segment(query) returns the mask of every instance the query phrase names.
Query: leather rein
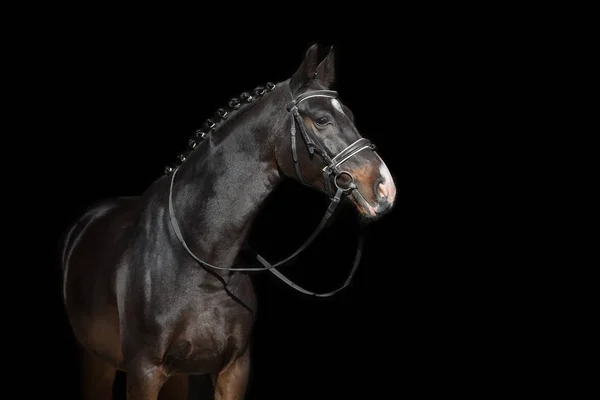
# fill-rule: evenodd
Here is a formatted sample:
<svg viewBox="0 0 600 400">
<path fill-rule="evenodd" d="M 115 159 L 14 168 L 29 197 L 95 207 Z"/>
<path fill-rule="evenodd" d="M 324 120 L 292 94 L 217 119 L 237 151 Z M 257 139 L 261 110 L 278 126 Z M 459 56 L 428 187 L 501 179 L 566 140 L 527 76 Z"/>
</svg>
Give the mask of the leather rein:
<svg viewBox="0 0 600 400">
<path fill-rule="evenodd" d="M 302 293 L 318 297 L 329 297 L 346 288 L 350 283 L 360 263 L 364 241 L 363 235 L 359 235 L 355 257 L 351 271 L 343 285 L 337 289 L 326 293 L 316 293 L 308 290 L 296 284 L 279 272 L 276 268 L 288 262 L 297 256 L 310 245 L 326 225 L 344 196 L 357 189 L 353 176 L 347 171 L 341 169 L 340 165 L 360 152 L 367 149 L 374 150 L 375 146 L 367 139 L 360 138 L 332 157 L 329 152 L 319 139 L 306 125 L 298 112 L 298 104 L 310 98 L 319 97 L 335 99 L 339 96 L 336 91 L 326 90 L 317 90 L 304 93 L 293 99 L 288 84 L 284 88 L 288 102 L 286 108 L 293 116 L 291 127 L 291 138 L 292 158 L 296 174 L 301 182 L 305 184 L 301 174 L 298 162 L 296 138 L 296 126 L 297 124 L 305 144 L 311 157 L 316 153 L 326 163 L 322 170 L 327 195 L 330 196 L 330 203 L 320 222 L 308 238 L 299 248 L 286 258 L 273 264 L 256 253 L 256 258 L 265 267 L 224 267 L 216 266 L 200 259 L 190 250 L 184 239 L 176 219 L 172 199 L 173 185 L 177 169 L 172 170 L 168 201 L 170 222 L 175 233 L 184 248 L 193 259 L 203 266 L 214 269 L 236 272 L 250 272 L 269 271 L 289 286 Z M 344 176 L 349 177 L 350 182 L 345 185 L 340 185 L 337 180 Z M 332 179 L 335 187 L 335 192 L 331 184 Z"/>
</svg>

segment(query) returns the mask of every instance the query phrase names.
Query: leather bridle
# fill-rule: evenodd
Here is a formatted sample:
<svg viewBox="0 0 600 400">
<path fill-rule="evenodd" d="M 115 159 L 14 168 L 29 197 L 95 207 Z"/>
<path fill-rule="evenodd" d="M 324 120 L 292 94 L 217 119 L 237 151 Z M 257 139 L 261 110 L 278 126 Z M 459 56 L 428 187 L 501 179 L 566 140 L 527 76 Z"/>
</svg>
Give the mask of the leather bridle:
<svg viewBox="0 0 600 400">
<path fill-rule="evenodd" d="M 370 149 L 374 151 L 375 147 L 367 138 L 360 138 L 348 146 L 339 153 L 332 157 L 327 149 L 313 131 L 308 128 L 299 113 L 298 106 L 301 102 L 311 98 L 319 97 L 324 98 L 337 99 L 338 95 L 337 91 L 327 90 L 318 90 L 306 92 L 293 99 L 289 86 L 286 84 L 284 88 L 288 103 L 286 109 L 292 113 L 294 119 L 291 126 L 291 138 L 292 158 L 296 174 L 301 183 L 305 183 L 301 173 L 298 161 L 296 141 L 296 124 L 299 128 L 311 158 L 314 153 L 320 156 L 325 164 L 325 166 L 322 170 L 326 193 L 330 196 L 334 194 L 331 185 L 331 176 L 337 189 L 346 192 L 356 188 L 354 181 L 354 177 L 348 172 L 341 169 L 340 165 L 363 150 Z M 338 184 L 338 178 L 346 174 L 350 178 L 350 182 L 346 188 L 341 188 Z"/>
<path fill-rule="evenodd" d="M 279 272 L 276 268 L 290 261 L 308 247 L 326 225 L 336 209 L 342 198 L 353 190 L 357 190 L 353 176 L 347 171 L 340 168 L 343 163 L 365 149 L 375 150 L 375 146 L 367 139 L 361 138 L 352 143 L 333 157 L 316 135 L 307 127 L 298 110 L 298 104 L 311 98 L 322 97 L 334 99 L 338 97 L 337 92 L 329 90 L 318 90 L 306 92 L 293 99 L 287 81 L 284 88 L 288 102 L 286 108 L 293 116 L 291 127 L 291 139 L 292 157 L 294 168 L 300 182 L 306 184 L 303 180 L 298 161 L 296 138 L 296 126 L 298 126 L 310 156 L 316 153 L 323 161 L 325 165 L 322 170 L 326 192 L 330 198 L 330 203 L 321 221 L 306 241 L 292 254 L 279 262 L 272 264 L 256 253 L 257 259 L 265 268 L 247 267 L 222 267 L 213 265 L 198 258 L 188 247 L 179 228 L 174 211 L 172 199 L 173 185 L 177 169 L 172 171 L 168 201 L 170 219 L 173 230 L 184 248 L 192 258 L 202 266 L 218 270 L 245 272 L 269 271 L 291 287 L 305 294 L 320 297 L 329 297 L 342 290 L 349 285 L 359 265 L 364 241 L 362 235 L 359 236 L 354 262 L 350 274 L 342 286 L 335 290 L 325 293 L 316 293 L 303 288 L 293 282 Z M 350 178 L 350 182 L 345 186 L 338 184 L 338 179 L 345 175 Z M 335 189 L 335 193 L 331 185 L 332 176 Z"/>
</svg>

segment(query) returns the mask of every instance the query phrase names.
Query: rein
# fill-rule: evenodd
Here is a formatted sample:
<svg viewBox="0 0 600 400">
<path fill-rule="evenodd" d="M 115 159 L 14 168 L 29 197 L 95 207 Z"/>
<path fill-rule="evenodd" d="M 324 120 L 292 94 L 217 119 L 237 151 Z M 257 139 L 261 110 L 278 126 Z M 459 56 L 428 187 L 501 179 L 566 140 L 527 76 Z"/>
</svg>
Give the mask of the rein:
<svg viewBox="0 0 600 400">
<path fill-rule="evenodd" d="M 363 235 L 359 235 L 355 257 L 351 271 L 343 285 L 337 289 L 326 293 L 316 293 L 308 290 L 296 284 L 279 272 L 276 268 L 288 262 L 297 256 L 310 245 L 327 224 L 340 202 L 343 196 L 354 190 L 358 190 L 355 184 L 353 176 L 348 172 L 340 169 L 340 165 L 363 150 L 368 149 L 374 150 L 374 145 L 368 140 L 364 138 L 359 139 L 348 146 L 332 158 L 320 141 L 305 124 L 299 113 L 297 105 L 301 102 L 310 98 L 316 97 L 337 98 L 337 92 L 329 90 L 318 90 L 305 93 L 293 99 L 287 84 L 285 88 L 288 100 L 287 109 L 293 116 L 291 128 L 291 137 L 292 157 L 296 173 L 300 181 L 304 184 L 298 162 L 296 140 L 296 125 L 298 125 L 302 136 L 311 156 L 316 153 L 321 157 L 326 165 L 322 170 L 327 194 L 331 196 L 329 205 L 320 222 L 306 241 L 295 251 L 283 260 L 272 264 L 257 253 L 255 258 L 265 267 L 223 267 L 214 265 L 200 259 L 190 250 L 184 239 L 176 219 L 172 198 L 174 180 L 178 169 L 173 169 L 170 183 L 168 204 L 170 221 L 174 232 L 184 248 L 191 257 L 202 266 L 218 270 L 237 272 L 250 272 L 269 271 L 292 288 L 302 293 L 318 297 L 329 297 L 348 287 L 360 263 L 364 241 Z M 351 179 L 346 187 L 339 186 L 337 179 L 346 174 Z M 334 192 L 330 181 L 332 176 L 336 190 Z"/>
</svg>

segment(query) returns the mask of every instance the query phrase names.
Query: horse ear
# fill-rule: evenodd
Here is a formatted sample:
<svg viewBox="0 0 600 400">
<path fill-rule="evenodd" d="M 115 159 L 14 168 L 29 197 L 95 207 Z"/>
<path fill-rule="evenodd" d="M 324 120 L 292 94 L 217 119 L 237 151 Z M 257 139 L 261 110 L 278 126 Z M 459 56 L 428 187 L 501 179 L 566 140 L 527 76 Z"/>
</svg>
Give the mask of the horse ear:
<svg viewBox="0 0 600 400">
<path fill-rule="evenodd" d="M 331 46 L 327 55 L 323 60 L 317 67 L 317 74 L 318 78 L 326 87 L 330 87 L 335 80 L 335 63 L 334 50 L 333 46 Z"/>
<path fill-rule="evenodd" d="M 316 43 L 308 49 L 306 53 L 303 61 L 295 72 L 290 79 L 290 88 L 293 94 L 294 93 L 301 88 L 309 83 L 314 77 L 317 70 L 318 52 L 318 47 Z"/>
</svg>

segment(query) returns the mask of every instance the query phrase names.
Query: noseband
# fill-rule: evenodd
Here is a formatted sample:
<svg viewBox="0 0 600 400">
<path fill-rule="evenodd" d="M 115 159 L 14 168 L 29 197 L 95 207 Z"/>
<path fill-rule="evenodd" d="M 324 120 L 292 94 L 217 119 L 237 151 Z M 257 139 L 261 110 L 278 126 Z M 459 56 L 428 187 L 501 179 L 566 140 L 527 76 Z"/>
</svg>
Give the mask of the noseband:
<svg viewBox="0 0 600 400">
<path fill-rule="evenodd" d="M 269 271 L 291 287 L 305 294 L 321 297 L 329 297 L 342 290 L 349 285 L 358 267 L 362 253 L 363 237 L 359 236 L 355 258 L 350 274 L 343 285 L 337 289 L 326 293 L 315 293 L 303 288 L 291 281 L 275 269 L 294 258 L 310 245 L 327 223 L 339 204 L 343 195 L 357 189 L 354 178 L 351 173 L 340 168 L 341 164 L 366 149 L 374 150 L 375 146 L 367 139 L 361 138 L 346 147 L 335 156 L 331 156 L 330 153 L 320 140 L 306 125 L 298 112 L 298 103 L 314 97 L 321 97 L 335 99 L 339 96 L 336 91 L 326 90 L 317 90 L 304 93 L 293 99 L 292 95 L 287 82 L 284 88 L 288 103 L 286 109 L 294 115 L 291 127 L 291 137 L 292 157 L 295 170 L 300 182 L 306 184 L 303 179 L 298 161 L 296 138 L 296 125 L 298 125 L 311 159 L 314 153 L 320 156 L 325 165 L 322 169 L 326 193 L 330 196 L 330 203 L 319 224 L 308 238 L 294 253 L 273 265 L 256 253 L 257 262 L 258 260 L 265 268 L 247 267 L 221 267 L 213 265 L 198 258 L 188 247 L 179 228 L 174 211 L 172 199 L 173 185 L 177 169 L 172 171 L 169 193 L 169 214 L 172 227 L 181 244 L 191 257 L 202 266 L 218 270 L 245 272 Z M 337 180 L 345 175 L 350 178 L 349 184 L 342 188 Z M 336 188 L 335 193 L 330 183 L 332 177 Z"/>
</svg>

